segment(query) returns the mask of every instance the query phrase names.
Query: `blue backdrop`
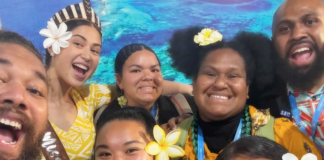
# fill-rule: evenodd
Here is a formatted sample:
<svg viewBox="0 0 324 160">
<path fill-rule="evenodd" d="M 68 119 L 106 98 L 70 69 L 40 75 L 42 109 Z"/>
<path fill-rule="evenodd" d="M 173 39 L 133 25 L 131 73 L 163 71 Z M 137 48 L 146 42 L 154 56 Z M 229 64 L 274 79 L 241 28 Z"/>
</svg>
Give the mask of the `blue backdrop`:
<svg viewBox="0 0 324 160">
<path fill-rule="evenodd" d="M 245 30 L 262 32 L 271 37 L 271 27 L 272 17 L 275 11 L 284 0 L 150 0 L 92 0 L 92 5 L 96 12 L 100 17 L 102 21 L 103 31 L 103 48 L 99 65 L 95 73 L 88 83 L 114 83 L 114 58 L 119 50 L 124 46 L 131 43 L 144 43 L 153 48 L 156 52 L 162 64 L 162 72 L 165 79 L 186 83 L 190 83 L 190 81 L 170 67 L 170 59 L 166 52 L 168 45 L 168 41 L 174 30 L 188 26 L 195 25 L 199 25 L 219 30 L 226 39 L 230 39 L 236 33 L 240 30 Z M 39 31 L 47 26 L 47 22 L 54 13 L 68 5 L 81 2 L 81 0 L 1 0 L 0 9 L 0 16 L 3 29 L 11 30 L 19 33 L 31 40 L 42 53 L 45 51 L 42 46 L 43 39 L 45 38 L 39 35 Z"/>
</svg>

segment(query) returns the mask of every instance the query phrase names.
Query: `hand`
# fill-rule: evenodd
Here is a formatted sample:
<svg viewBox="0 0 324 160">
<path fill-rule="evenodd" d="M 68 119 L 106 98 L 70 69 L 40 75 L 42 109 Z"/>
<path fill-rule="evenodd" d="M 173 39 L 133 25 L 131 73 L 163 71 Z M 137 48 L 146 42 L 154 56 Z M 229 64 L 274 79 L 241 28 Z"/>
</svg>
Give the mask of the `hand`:
<svg viewBox="0 0 324 160">
<path fill-rule="evenodd" d="M 171 118 L 168 122 L 168 123 L 161 125 L 161 126 L 164 130 L 167 133 L 172 130 L 177 129 L 177 126 L 184 120 L 190 117 L 191 115 L 192 117 L 192 113 L 187 113 L 180 115 L 181 116 Z"/>
</svg>

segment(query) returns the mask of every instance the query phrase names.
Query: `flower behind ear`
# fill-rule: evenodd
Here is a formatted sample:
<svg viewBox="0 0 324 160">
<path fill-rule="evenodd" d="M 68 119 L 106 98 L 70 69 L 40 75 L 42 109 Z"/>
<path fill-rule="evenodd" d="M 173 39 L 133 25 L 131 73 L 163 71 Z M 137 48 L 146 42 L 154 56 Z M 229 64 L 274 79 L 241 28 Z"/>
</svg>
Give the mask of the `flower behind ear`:
<svg viewBox="0 0 324 160">
<path fill-rule="evenodd" d="M 155 125 L 153 130 L 153 134 L 156 141 L 157 142 L 153 141 L 148 144 L 145 149 L 148 154 L 156 156 L 156 160 L 169 160 L 169 156 L 172 158 L 180 157 L 184 156 L 184 151 L 181 147 L 174 145 L 179 139 L 181 132 L 180 128 L 172 131 L 166 136 L 164 131 L 160 126 L 156 125 Z"/>
<path fill-rule="evenodd" d="M 65 23 L 61 23 L 59 27 L 59 29 L 53 21 L 49 21 L 47 27 L 47 29 L 42 29 L 39 33 L 43 36 L 48 37 L 44 40 L 43 45 L 43 47 L 46 49 L 50 47 L 52 47 L 52 49 L 53 53 L 58 54 L 60 53 L 60 48 L 67 48 L 69 45 L 70 44 L 66 41 L 72 37 L 72 32 L 68 31 L 67 30 L 67 26 Z M 53 56 L 53 54 L 50 55 Z"/>
</svg>

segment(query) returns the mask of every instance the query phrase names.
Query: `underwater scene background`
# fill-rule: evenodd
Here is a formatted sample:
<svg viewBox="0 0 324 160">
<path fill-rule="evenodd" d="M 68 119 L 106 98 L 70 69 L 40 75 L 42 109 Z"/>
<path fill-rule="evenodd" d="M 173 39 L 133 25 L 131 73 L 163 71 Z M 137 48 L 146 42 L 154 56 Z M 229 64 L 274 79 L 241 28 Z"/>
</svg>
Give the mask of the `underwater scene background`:
<svg viewBox="0 0 324 160">
<path fill-rule="evenodd" d="M 182 74 L 178 72 L 170 66 L 171 60 L 167 55 L 168 42 L 174 30 L 195 25 L 211 28 L 218 30 L 222 33 L 225 39 L 231 39 L 239 30 L 246 30 L 264 33 L 270 37 L 271 35 L 271 29 L 272 17 L 275 11 L 284 0 L 91 0 L 92 6 L 101 19 L 103 28 L 103 48 L 101 53 L 99 66 L 91 79 L 86 83 L 95 83 L 108 84 L 115 83 L 114 72 L 114 59 L 117 53 L 123 46 L 133 43 L 143 43 L 151 47 L 157 54 L 161 62 L 164 79 L 190 84 L 191 80 L 185 78 Z M 47 26 L 47 22 L 54 13 L 68 5 L 81 2 L 81 0 L 48 0 L 44 1 L 38 0 L 0 0 L 0 18 L 3 29 L 15 31 L 31 40 L 44 55 L 45 51 L 42 45 L 44 38 L 38 32 Z"/>
</svg>

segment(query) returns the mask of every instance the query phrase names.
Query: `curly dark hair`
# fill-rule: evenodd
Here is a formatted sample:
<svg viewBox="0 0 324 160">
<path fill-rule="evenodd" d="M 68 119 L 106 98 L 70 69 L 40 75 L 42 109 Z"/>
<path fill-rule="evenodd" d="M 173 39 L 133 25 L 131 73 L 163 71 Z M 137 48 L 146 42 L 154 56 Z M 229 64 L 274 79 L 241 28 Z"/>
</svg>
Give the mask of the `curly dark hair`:
<svg viewBox="0 0 324 160">
<path fill-rule="evenodd" d="M 275 74 L 274 63 L 272 55 L 273 49 L 271 41 L 268 37 L 260 33 L 255 33 L 246 31 L 242 31 L 236 34 L 236 35 L 232 40 L 228 41 L 224 40 L 204 46 L 200 46 L 193 41 L 195 35 L 197 35 L 204 27 L 190 27 L 188 28 L 182 29 L 175 31 L 169 42 L 170 46 L 168 52 L 172 60 L 172 67 L 183 73 L 186 77 L 194 80 L 197 78 L 200 67 L 203 62 L 205 57 L 212 51 L 227 48 L 232 49 L 238 53 L 243 58 L 245 66 L 247 83 L 249 84 L 249 95 L 248 104 L 259 106 L 259 103 L 263 101 L 265 95 L 268 95 L 267 91 L 275 82 Z"/>
</svg>

